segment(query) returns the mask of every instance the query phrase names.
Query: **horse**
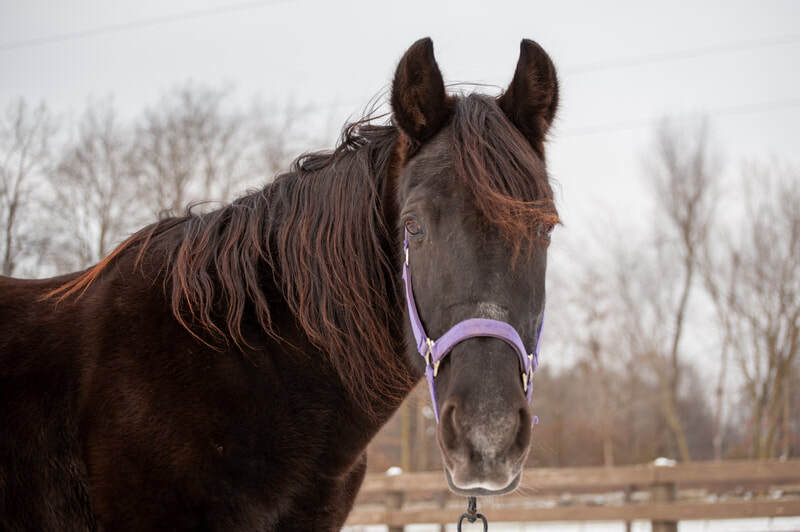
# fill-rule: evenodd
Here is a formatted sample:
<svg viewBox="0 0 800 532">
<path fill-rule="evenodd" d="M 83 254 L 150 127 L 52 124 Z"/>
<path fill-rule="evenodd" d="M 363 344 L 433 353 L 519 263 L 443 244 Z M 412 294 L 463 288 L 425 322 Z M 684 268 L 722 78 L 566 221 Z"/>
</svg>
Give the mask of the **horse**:
<svg viewBox="0 0 800 532">
<path fill-rule="evenodd" d="M 544 315 L 546 258 L 551 229 L 559 222 L 545 163 L 545 141 L 559 101 L 554 63 L 537 43 L 524 39 L 511 85 L 498 97 L 447 92 L 429 37 L 413 44 L 400 59 L 391 87 L 391 120 L 381 125 L 364 118 L 347 126 L 335 150 L 304 155 L 267 185 L 215 210 L 162 219 L 133 234 L 98 264 L 82 272 L 36 281 L 0 277 L 0 530 L 228 530 L 337 530 L 344 524 L 365 474 L 367 444 L 424 374 L 433 373 L 438 437 L 448 484 L 454 492 L 474 497 L 516 489 L 533 435 L 529 401 L 530 353 L 522 363 L 514 343 L 537 344 Z M 495 335 L 483 330 L 452 340 L 448 355 L 431 360 L 433 340 L 463 321 L 506 329 Z M 426 331 L 420 348 L 417 328 Z"/>
</svg>

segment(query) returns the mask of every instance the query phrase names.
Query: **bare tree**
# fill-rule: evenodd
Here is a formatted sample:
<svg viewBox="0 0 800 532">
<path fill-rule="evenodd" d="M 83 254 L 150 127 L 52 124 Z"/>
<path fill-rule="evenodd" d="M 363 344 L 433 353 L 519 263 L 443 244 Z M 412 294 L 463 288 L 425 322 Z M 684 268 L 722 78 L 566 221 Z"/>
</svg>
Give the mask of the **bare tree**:
<svg viewBox="0 0 800 532">
<path fill-rule="evenodd" d="M 671 396 L 669 386 L 678 382 L 670 379 L 670 360 L 667 354 L 672 332 L 668 326 L 671 290 L 676 284 L 677 272 L 672 263 L 663 259 L 663 249 L 659 246 L 641 245 L 637 248 L 618 248 L 616 254 L 614 285 L 618 296 L 619 314 L 622 324 L 619 328 L 619 348 L 626 350 L 631 367 L 639 368 L 640 377 L 648 384 L 648 388 L 657 393 L 658 418 L 669 424 L 668 415 L 678 419 L 677 399 L 678 390 Z M 663 436 L 658 436 L 659 454 L 667 452 Z M 689 456 L 688 445 L 684 437 L 685 453 Z M 678 452 L 684 457 L 679 444 Z M 677 443 L 677 437 L 672 439 Z"/>
<path fill-rule="evenodd" d="M 795 412 L 800 412 L 800 357 L 795 357 L 792 371 L 785 388 L 787 391 L 785 395 L 782 430 L 781 459 L 787 459 L 791 456 L 798 456 L 800 453 L 800 440 L 797 436 L 800 432 L 800 420 Z"/>
<path fill-rule="evenodd" d="M 164 96 L 159 105 L 146 111 L 137 129 L 136 158 L 137 169 L 147 193 L 151 212 L 181 212 L 191 200 L 227 200 L 251 177 L 245 158 L 248 147 L 243 114 L 225 107 L 227 92 L 188 85 Z"/>
<path fill-rule="evenodd" d="M 776 456 L 779 432 L 788 430 L 791 417 L 788 383 L 800 350 L 800 209 L 800 171 L 788 168 L 780 169 L 751 165 L 745 171 L 745 216 L 737 219 L 726 235 L 720 236 L 713 277 L 709 283 L 717 295 L 714 299 L 719 314 L 724 316 L 730 342 L 744 380 L 747 402 L 751 406 L 750 423 L 752 430 L 751 456 L 759 458 Z"/>
<path fill-rule="evenodd" d="M 3 275 L 13 275 L 23 255 L 32 253 L 31 246 L 36 242 L 41 245 L 41 235 L 24 234 L 23 230 L 24 224 L 32 219 L 35 205 L 33 200 L 35 186 L 40 180 L 49 163 L 51 141 L 56 129 L 54 120 L 43 103 L 33 109 L 22 99 L 18 99 L 6 107 L 4 115 L 0 119 L 0 207 L 2 238 L 0 245 L 2 256 L 0 271 Z"/>
<path fill-rule="evenodd" d="M 658 131 L 653 155 L 646 167 L 652 183 L 656 206 L 652 254 L 642 258 L 619 276 L 621 292 L 627 303 L 629 316 L 633 322 L 631 329 L 636 335 L 634 348 L 648 359 L 660 384 L 661 410 L 682 461 L 689 461 L 691 457 L 685 431 L 678 409 L 678 399 L 681 389 L 682 370 L 681 353 L 688 317 L 690 299 L 695 283 L 700 255 L 707 237 L 717 198 L 715 191 L 716 168 L 709 151 L 707 126 L 703 124 L 688 135 L 665 122 Z M 630 273 L 638 271 L 638 278 Z"/>
<path fill-rule="evenodd" d="M 58 213 L 59 220 L 63 226 L 61 233 L 62 243 L 59 247 L 62 256 L 56 258 L 62 263 L 62 267 L 81 268 L 97 262 L 110 252 L 115 243 L 134 230 L 144 221 L 142 205 L 138 198 L 136 175 L 132 167 L 132 152 L 130 133 L 119 121 L 110 101 L 89 103 L 78 126 L 77 138 L 67 145 L 52 178 L 55 192 L 52 211 Z"/>
<path fill-rule="evenodd" d="M 715 317 L 721 333 L 719 368 L 716 386 L 714 392 L 714 407 L 713 442 L 714 460 L 719 461 L 723 459 L 723 443 L 727 426 L 726 421 L 726 396 L 725 392 L 728 373 L 730 354 L 734 338 L 734 332 L 729 308 L 732 304 L 739 271 L 739 264 L 737 259 L 725 266 L 723 275 L 719 266 L 712 256 L 713 239 L 709 238 L 704 246 L 701 264 L 706 292 L 709 296 L 715 310 Z"/>
<path fill-rule="evenodd" d="M 592 264 L 586 266 L 585 275 L 574 285 L 572 305 L 573 318 L 581 324 L 578 330 L 573 332 L 574 340 L 582 351 L 581 362 L 593 375 L 591 391 L 596 408 L 588 423 L 596 426 L 602 439 L 603 465 L 613 466 L 615 462 L 614 449 L 614 436 L 618 426 L 616 418 L 623 413 L 624 405 L 617 394 L 618 390 L 612 383 L 616 367 L 625 366 L 620 350 L 615 348 L 614 339 L 619 324 L 615 322 L 614 301 L 612 285 Z"/>
<path fill-rule="evenodd" d="M 306 124 L 311 108 L 297 106 L 290 102 L 283 106 L 255 102 L 248 113 L 248 135 L 253 141 L 250 158 L 251 170 L 254 177 L 270 179 L 279 173 L 288 170 L 290 163 L 300 153 L 321 142 L 302 131 L 301 126 Z"/>
</svg>

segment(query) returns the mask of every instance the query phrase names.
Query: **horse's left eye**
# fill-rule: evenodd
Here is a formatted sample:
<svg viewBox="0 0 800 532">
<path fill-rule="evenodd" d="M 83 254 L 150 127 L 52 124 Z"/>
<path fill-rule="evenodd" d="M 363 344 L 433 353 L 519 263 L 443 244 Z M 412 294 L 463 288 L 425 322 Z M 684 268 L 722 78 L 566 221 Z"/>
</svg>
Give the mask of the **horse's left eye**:
<svg viewBox="0 0 800 532">
<path fill-rule="evenodd" d="M 405 222 L 405 228 L 409 235 L 413 236 L 418 235 L 422 233 L 422 227 L 415 219 L 410 219 Z"/>
</svg>

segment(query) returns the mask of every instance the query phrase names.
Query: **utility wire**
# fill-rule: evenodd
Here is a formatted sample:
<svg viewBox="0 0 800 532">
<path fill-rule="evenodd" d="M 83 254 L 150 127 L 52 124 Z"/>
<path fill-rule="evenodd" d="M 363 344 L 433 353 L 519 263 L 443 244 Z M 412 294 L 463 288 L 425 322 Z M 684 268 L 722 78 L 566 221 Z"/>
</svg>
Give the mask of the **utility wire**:
<svg viewBox="0 0 800 532">
<path fill-rule="evenodd" d="M 711 117 L 719 117 L 749 114 L 800 107 L 800 98 L 767 102 L 749 103 L 729 106 L 692 113 L 673 115 L 669 114 L 653 118 L 634 119 L 603 124 L 568 129 L 555 133 L 554 139 L 580 137 L 604 133 L 608 133 L 656 126 L 664 120 L 683 122 L 699 120 Z M 313 104 L 303 107 L 303 111 L 318 111 L 335 109 L 346 106 L 355 106 L 355 103 L 335 101 L 325 104 Z M 375 115 L 376 119 L 386 118 L 386 114 Z"/>
<path fill-rule="evenodd" d="M 0 52 L 44 45 L 54 43 L 129 30 L 206 17 L 220 14 L 250 10 L 287 2 L 292 0 L 250 0 L 250 1 L 168 15 L 97 27 L 79 31 L 27 39 L 0 44 Z M 725 43 L 682 50 L 643 55 L 634 57 L 597 62 L 564 69 L 565 74 L 576 75 L 657 63 L 730 53 L 747 50 L 794 44 L 800 43 L 800 33 Z"/>
<path fill-rule="evenodd" d="M 202 18 L 216 15 L 250 10 L 288 2 L 292 0 L 252 0 L 227 5 L 189 11 L 168 15 L 147 18 L 126 22 L 96 27 L 78 31 L 47 36 L 37 37 L 4 43 L 0 43 L 0 52 L 40 46 L 54 43 L 143 28 L 187 20 Z"/>
<path fill-rule="evenodd" d="M 800 34 L 790 34 L 759 39 L 738 41 L 682 50 L 643 55 L 629 58 L 616 59 L 571 67 L 567 67 L 563 72 L 573 75 L 577 75 L 621 68 L 626 68 L 671 61 L 695 58 L 712 55 L 717 55 L 755 49 L 794 44 L 800 43 Z"/>
<path fill-rule="evenodd" d="M 66 41 L 201 18 L 222 14 L 252 10 L 282 3 L 287 3 L 292 0 L 251 0 L 215 7 L 195 10 L 97 27 L 84 30 L 3 43 L 0 43 L 0 52 L 39 46 Z M 563 72 L 574 75 L 674 61 L 741 51 L 800 43 L 800 34 L 790 34 L 766 38 L 746 40 L 676 51 L 651 54 L 628 58 L 617 59 L 564 68 Z M 753 113 L 800 106 L 800 98 L 782 101 L 731 106 L 676 118 L 678 120 L 696 120 L 708 116 L 718 116 Z M 566 131 L 558 137 L 575 137 L 607 132 L 635 129 L 657 124 L 661 119 L 647 118 L 579 128 Z M 344 102 L 332 102 L 331 107 L 342 107 L 354 104 Z"/>
<path fill-rule="evenodd" d="M 566 130 L 560 134 L 556 133 L 555 138 L 570 138 L 624 130 L 629 130 L 658 125 L 664 119 L 672 121 L 686 121 L 701 120 L 707 117 L 729 116 L 762 112 L 796 107 L 800 107 L 800 98 L 781 100 L 772 102 L 754 103 L 723 107 L 686 115 L 668 115 L 664 117 L 630 120 L 607 124 L 603 124 Z"/>
</svg>

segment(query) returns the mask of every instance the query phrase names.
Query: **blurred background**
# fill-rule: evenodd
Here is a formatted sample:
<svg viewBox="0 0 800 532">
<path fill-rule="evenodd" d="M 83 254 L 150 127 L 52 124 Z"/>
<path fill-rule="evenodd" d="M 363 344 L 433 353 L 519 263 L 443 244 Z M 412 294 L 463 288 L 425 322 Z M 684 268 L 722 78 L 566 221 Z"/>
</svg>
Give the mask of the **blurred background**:
<svg viewBox="0 0 800 532">
<path fill-rule="evenodd" d="M 372 109 L 386 111 L 387 90 L 397 61 L 413 40 L 431 35 L 440 67 L 452 91 L 497 94 L 510 82 L 523 36 L 540 42 L 559 70 L 562 103 L 549 143 L 548 162 L 563 223 L 553 235 L 548 276 L 548 307 L 541 367 L 535 377 L 534 412 L 540 417 L 528 466 L 533 467 L 619 466 L 648 463 L 660 457 L 681 462 L 732 459 L 791 459 L 800 453 L 800 141 L 800 3 L 794 1 L 622 2 L 543 2 L 254 0 L 13 2 L 0 0 L 0 275 L 41 278 L 84 268 L 98 261 L 133 231 L 166 212 L 180 212 L 191 200 L 227 201 L 269 181 L 302 152 L 333 146 L 343 125 Z M 371 472 L 441 470 L 427 391 L 418 389 L 370 446 Z"/>
</svg>

